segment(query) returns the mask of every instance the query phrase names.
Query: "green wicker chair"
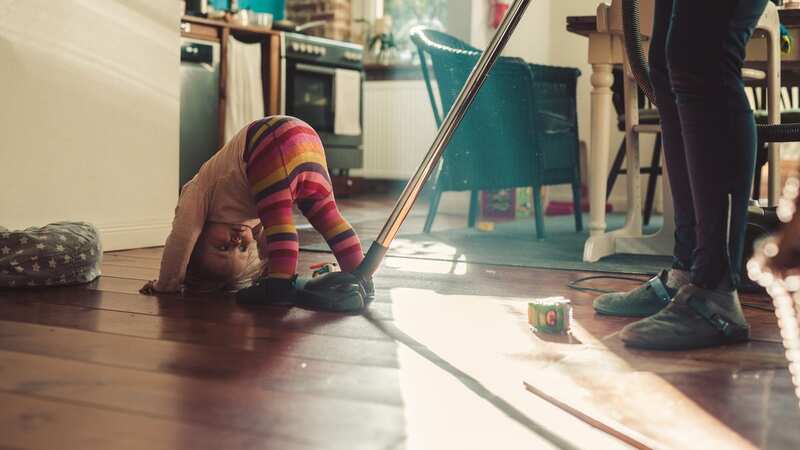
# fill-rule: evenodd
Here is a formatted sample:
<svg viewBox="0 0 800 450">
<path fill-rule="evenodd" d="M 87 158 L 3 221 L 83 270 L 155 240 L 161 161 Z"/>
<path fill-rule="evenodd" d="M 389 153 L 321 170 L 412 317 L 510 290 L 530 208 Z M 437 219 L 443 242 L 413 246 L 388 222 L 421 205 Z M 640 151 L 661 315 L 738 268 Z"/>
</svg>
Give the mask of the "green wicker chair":
<svg viewBox="0 0 800 450">
<path fill-rule="evenodd" d="M 435 181 L 424 231 L 430 232 L 442 193 L 448 191 L 472 191 L 468 225 L 473 228 L 478 214 L 478 191 L 532 186 L 537 239 L 545 238 L 541 186 L 571 183 L 575 208 L 575 226 L 577 231 L 582 231 L 581 195 L 576 104 L 576 82 L 580 72 L 576 69 L 529 64 L 520 58 L 501 57 L 494 66 L 445 151 Z M 480 55 L 480 51 L 445 33 L 418 27 L 411 32 L 411 38 L 418 50 L 423 74 L 437 126 L 441 126 L 443 115 L 439 110 L 427 59 L 437 82 L 439 98 L 444 112 L 449 111 Z"/>
</svg>

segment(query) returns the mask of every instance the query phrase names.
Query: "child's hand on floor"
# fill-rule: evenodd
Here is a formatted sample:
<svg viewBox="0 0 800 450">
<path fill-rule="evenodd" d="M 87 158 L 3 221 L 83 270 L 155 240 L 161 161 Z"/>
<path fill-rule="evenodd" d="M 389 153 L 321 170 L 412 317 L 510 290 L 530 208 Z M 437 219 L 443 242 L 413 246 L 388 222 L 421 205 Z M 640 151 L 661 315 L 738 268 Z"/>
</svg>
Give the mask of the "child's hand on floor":
<svg viewBox="0 0 800 450">
<path fill-rule="evenodd" d="M 139 291 L 140 293 L 146 295 L 154 295 L 158 292 L 155 289 L 155 285 L 157 281 L 158 280 L 149 280 Z"/>
<path fill-rule="evenodd" d="M 140 293 L 146 295 L 169 294 L 177 294 L 183 296 L 185 292 L 185 288 L 182 286 L 179 290 L 175 292 L 162 290 L 157 289 L 158 280 L 149 280 L 139 291 Z"/>
</svg>

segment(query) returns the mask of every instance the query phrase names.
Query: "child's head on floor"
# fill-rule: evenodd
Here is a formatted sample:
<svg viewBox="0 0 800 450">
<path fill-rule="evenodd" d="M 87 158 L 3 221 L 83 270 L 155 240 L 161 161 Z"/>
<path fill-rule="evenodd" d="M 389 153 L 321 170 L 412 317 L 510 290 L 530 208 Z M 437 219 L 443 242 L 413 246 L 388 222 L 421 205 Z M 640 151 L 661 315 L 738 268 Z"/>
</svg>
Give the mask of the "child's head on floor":
<svg viewBox="0 0 800 450">
<path fill-rule="evenodd" d="M 240 224 L 234 224 L 207 222 L 195 245 L 187 269 L 186 284 L 189 289 L 198 291 L 219 290 L 237 290 L 250 285 L 259 277 L 263 268 L 263 264 L 259 257 L 253 230 L 248 226 Z"/>
</svg>

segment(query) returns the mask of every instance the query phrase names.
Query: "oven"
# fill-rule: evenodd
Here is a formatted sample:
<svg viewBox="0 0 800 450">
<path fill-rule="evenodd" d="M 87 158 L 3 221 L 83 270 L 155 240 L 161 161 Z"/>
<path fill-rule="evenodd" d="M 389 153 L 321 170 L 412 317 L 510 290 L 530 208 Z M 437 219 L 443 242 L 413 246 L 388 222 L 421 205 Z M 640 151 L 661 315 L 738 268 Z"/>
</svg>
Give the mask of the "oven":
<svg viewBox="0 0 800 450">
<path fill-rule="evenodd" d="M 363 48 L 359 45 L 295 33 L 284 33 L 282 47 L 283 68 L 281 104 L 282 112 L 305 121 L 318 132 L 325 148 L 329 168 L 345 173 L 350 169 L 361 168 L 363 164 L 363 67 L 362 60 Z"/>
</svg>

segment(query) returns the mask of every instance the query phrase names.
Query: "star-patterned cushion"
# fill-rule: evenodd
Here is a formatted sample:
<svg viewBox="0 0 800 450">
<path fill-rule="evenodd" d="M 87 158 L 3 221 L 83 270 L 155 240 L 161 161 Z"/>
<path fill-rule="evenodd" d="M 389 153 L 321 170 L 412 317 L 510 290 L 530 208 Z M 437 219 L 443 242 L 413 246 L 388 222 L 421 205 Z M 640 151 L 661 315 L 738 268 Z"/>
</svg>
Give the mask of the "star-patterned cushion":
<svg viewBox="0 0 800 450">
<path fill-rule="evenodd" d="M 20 231 L 13 231 L 0 227 L 0 289 L 66 285 L 90 282 L 100 275 L 100 265 L 102 258 L 102 250 L 98 233 L 93 225 L 81 222 L 58 222 L 39 228 L 30 228 Z"/>
</svg>

